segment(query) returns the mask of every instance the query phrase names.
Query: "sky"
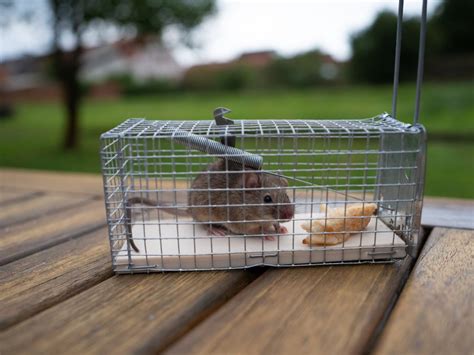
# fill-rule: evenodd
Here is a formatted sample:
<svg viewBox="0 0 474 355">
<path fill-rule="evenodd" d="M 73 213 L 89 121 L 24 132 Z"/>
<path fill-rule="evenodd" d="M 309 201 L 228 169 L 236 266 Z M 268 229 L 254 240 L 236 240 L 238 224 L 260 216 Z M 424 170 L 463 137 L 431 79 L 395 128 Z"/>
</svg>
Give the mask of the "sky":
<svg viewBox="0 0 474 355">
<path fill-rule="evenodd" d="M 398 0 L 268 0 L 217 0 L 217 13 L 202 24 L 193 32 L 195 47 L 191 49 L 177 43 L 178 34 L 172 30 L 165 32 L 164 40 L 171 48 L 178 62 L 184 66 L 202 63 L 225 61 L 232 59 L 244 52 L 263 50 L 274 50 L 283 55 L 290 55 L 317 48 L 326 52 L 341 60 L 350 58 L 350 36 L 370 24 L 378 12 L 385 8 L 397 12 Z M 47 25 L 30 26 L 25 23 L 16 23 L 6 28 L 0 28 L 0 61 L 26 54 L 41 54 L 47 51 L 51 36 Z M 119 34 L 111 30 L 103 32 L 100 37 L 93 35 L 87 36 L 86 43 L 94 46 L 102 40 L 114 41 Z M 421 11 L 421 0 L 405 0 L 405 16 L 419 15 Z M 38 12 L 46 13 L 46 0 L 17 0 L 25 6 L 34 2 Z M 439 4 L 441 0 L 429 0 L 428 15 Z"/>
</svg>

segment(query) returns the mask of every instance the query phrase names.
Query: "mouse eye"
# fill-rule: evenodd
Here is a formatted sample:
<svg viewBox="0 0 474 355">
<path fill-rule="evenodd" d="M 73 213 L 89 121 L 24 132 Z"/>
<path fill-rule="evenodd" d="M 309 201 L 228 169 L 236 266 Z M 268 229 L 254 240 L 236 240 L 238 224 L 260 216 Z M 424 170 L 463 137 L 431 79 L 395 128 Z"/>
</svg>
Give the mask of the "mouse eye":
<svg viewBox="0 0 474 355">
<path fill-rule="evenodd" d="M 267 203 L 271 203 L 272 201 L 272 197 L 270 195 L 266 195 L 264 198 L 264 202 Z"/>
</svg>

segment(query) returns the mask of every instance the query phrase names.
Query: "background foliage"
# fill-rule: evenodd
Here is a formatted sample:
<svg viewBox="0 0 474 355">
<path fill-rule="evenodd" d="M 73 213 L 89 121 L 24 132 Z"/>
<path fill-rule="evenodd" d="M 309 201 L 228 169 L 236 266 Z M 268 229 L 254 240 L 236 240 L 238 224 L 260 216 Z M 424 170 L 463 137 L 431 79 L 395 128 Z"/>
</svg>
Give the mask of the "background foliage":
<svg viewBox="0 0 474 355">
<path fill-rule="evenodd" d="M 100 169 L 99 154 L 99 135 L 127 118 L 134 117 L 173 120 L 212 119 L 212 110 L 219 105 L 229 107 L 234 111 L 228 117 L 265 119 L 332 118 L 359 118 L 370 117 L 389 110 L 391 102 L 391 86 L 371 86 L 339 87 L 302 90 L 251 91 L 239 93 L 188 93 L 136 96 L 114 101 L 85 101 L 83 109 L 83 143 L 78 151 L 65 151 L 58 149 L 56 142 L 62 135 L 62 110 L 57 104 L 33 103 L 18 106 L 17 119 L 0 121 L 0 166 L 6 166 L 58 170 L 93 172 L 98 173 Z M 457 83 L 453 84 L 427 84 L 424 88 L 420 121 L 428 128 L 428 154 L 426 195 L 474 198 L 474 185 L 471 180 L 474 175 L 474 143 L 468 139 L 474 136 L 474 106 L 472 98 L 474 83 Z M 399 117 L 406 122 L 412 122 L 414 85 L 410 84 L 400 87 Z M 459 132 L 463 132 L 465 139 L 459 139 Z"/>
</svg>

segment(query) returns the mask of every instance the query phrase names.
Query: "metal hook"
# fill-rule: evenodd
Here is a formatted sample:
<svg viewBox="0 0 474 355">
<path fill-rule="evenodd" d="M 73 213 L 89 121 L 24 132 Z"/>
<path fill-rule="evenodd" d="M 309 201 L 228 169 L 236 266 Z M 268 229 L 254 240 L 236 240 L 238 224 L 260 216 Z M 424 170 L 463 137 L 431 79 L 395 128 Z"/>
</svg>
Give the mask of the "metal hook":
<svg viewBox="0 0 474 355">
<path fill-rule="evenodd" d="M 230 112 L 231 112 L 231 110 L 223 107 L 219 107 L 214 110 L 213 114 L 217 125 L 221 126 L 230 125 L 234 124 L 234 121 L 228 118 L 224 117 L 224 115 Z M 221 143 L 223 144 L 231 147 L 235 147 L 236 140 L 234 135 L 224 134 L 221 138 Z"/>
</svg>

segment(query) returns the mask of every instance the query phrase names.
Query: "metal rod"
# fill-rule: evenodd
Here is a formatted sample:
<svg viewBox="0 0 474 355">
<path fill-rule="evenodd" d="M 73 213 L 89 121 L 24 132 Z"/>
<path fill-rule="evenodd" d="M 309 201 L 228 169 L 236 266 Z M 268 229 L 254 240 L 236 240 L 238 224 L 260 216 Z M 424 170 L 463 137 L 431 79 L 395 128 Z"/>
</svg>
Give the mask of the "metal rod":
<svg viewBox="0 0 474 355">
<path fill-rule="evenodd" d="M 417 124 L 419 120 L 419 116 L 421 96 L 421 87 L 423 79 L 424 63 L 425 44 L 426 38 L 426 33 L 427 11 L 427 0 L 423 0 L 422 7 L 422 14 L 420 28 L 419 52 L 418 57 L 417 81 L 416 86 L 416 99 L 415 103 L 414 124 Z"/>
<path fill-rule="evenodd" d="M 252 168 L 259 170 L 263 164 L 263 157 L 255 154 L 251 154 L 240 149 L 224 145 L 213 140 L 181 130 L 175 130 L 171 137 L 176 141 L 190 148 L 198 150 L 209 154 L 221 156 L 226 159 L 243 165 Z"/>
<path fill-rule="evenodd" d="M 401 52 L 402 32 L 403 16 L 404 0 L 399 0 L 398 12 L 397 23 L 396 46 L 395 54 L 394 81 L 393 85 L 392 108 L 392 117 L 396 118 L 397 112 L 397 104 L 399 81 L 400 62 Z"/>
</svg>

